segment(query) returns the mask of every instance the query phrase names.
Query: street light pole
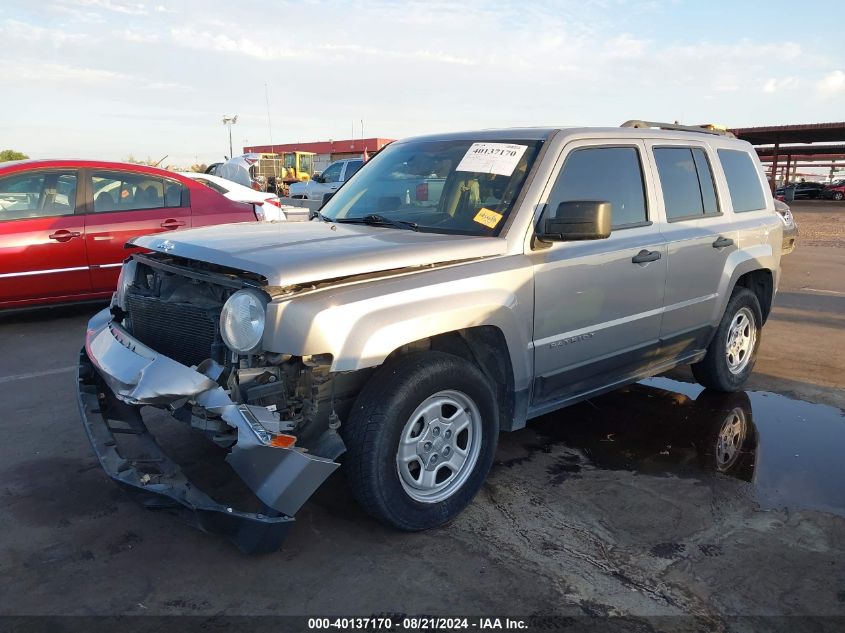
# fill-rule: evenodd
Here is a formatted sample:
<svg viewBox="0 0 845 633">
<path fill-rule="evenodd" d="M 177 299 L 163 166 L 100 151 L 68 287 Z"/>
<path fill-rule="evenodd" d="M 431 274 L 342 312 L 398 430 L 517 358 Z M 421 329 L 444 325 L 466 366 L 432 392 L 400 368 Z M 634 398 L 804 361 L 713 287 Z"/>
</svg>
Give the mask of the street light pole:
<svg viewBox="0 0 845 633">
<path fill-rule="evenodd" d="M 224 115 L 222 118 L 222 123 L 228 127 L 230 151 L 229 156 L 230 160 L 233 156 L 232 129 L 232 125 L 237 123 L 238 115 L 228 116 L 230 115 Z"/>
</svg>

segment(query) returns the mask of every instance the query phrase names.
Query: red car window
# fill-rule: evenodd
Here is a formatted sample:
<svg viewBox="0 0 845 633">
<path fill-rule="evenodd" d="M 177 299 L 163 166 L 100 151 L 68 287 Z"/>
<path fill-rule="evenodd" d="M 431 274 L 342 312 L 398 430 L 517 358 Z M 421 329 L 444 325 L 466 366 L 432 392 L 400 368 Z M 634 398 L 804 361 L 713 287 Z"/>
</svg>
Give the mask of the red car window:
<svg viewBox="0 0 845 633">
<path fill-rule="evenodd" d="M 95 213 L 128 210 L 181 207 L 186 196 L 184 186 L 179 183 L 147 174 L 115 171 L 113 172 L 97 171 L 92 173 L 92 182 Z"/>
<path fill-rule="evenodd" d="M 5 220 L 60 216 L 73 214 L 75 210 L 77 179 L 75 172 L 50 171 L 19 173 L 0 178 L 0 221 Z"/>
</svg>

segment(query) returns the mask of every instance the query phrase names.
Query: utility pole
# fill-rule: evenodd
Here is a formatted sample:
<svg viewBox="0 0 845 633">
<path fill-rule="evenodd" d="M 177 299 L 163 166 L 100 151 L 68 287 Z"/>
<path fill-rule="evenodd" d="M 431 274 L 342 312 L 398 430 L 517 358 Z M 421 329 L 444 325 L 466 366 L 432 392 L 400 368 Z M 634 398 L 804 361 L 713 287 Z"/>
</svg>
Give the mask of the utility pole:
<svg viewBox="0 0 845 633">
<path fill-rule="evenodd" d="M 270 115 L 269 94 L 266 81 L 264 85 L 265 89 L 265 97 L 267 112 L 268 127 L 271 149 L 271 153 L 275 154 L 275 150 L 273 142 L 271 119 Z"/>
<path fill-rule="evenodd" d="M 223 115 L 222 119 L 222 123 L 228 127 L 230 151 L 229 156 L 230 160 L 233 156 L 232 129 L 232 125 L 237 123 L 238 115 L 228 116 L 230 115 Z"/>
</svg>

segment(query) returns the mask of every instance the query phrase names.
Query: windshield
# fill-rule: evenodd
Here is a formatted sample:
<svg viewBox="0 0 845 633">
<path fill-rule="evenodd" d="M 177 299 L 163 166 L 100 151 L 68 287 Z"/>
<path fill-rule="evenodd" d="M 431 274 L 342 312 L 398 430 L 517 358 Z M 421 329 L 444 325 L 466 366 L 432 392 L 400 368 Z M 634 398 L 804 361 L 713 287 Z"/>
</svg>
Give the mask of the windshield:
<svg viewBox="0 0 845 633">
<path fill-rule="evenodd" d="M 504 225 L 539 150 L 542 141 L 523 141 L 477 142 L 470 140 L 397 142 L 384 149 L 333 196 L 320 212 L 324 219 L 341 222 L 350 222 L 380 219 L 379 224 L 396 227 L 410 227 L 424 231 L 485 236 L 497 236 Z"/>
</svg>

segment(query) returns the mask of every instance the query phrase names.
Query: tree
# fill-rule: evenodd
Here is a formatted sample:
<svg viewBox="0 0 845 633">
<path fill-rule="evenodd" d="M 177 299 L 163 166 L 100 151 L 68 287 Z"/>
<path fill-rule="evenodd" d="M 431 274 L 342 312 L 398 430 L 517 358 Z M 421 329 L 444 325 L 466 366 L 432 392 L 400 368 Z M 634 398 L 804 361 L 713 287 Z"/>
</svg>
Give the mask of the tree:
<svg viewBox="0 0 845 633">
<path fill-rule="evenodd" d="M 8 149 L 0 151 L 0 162 L 29 159 L 29 156 L 23 153 L 11 149 Z"/>
<path fill-rule="evenodd" d="M 125 160 L 124 162 L 134 164 L 152 166 L 156 166 L 156 161 L 153 161 L 149 156 L 145 159 L 137 159 L 134 155 L 130 154 Z"/>
</svg>

